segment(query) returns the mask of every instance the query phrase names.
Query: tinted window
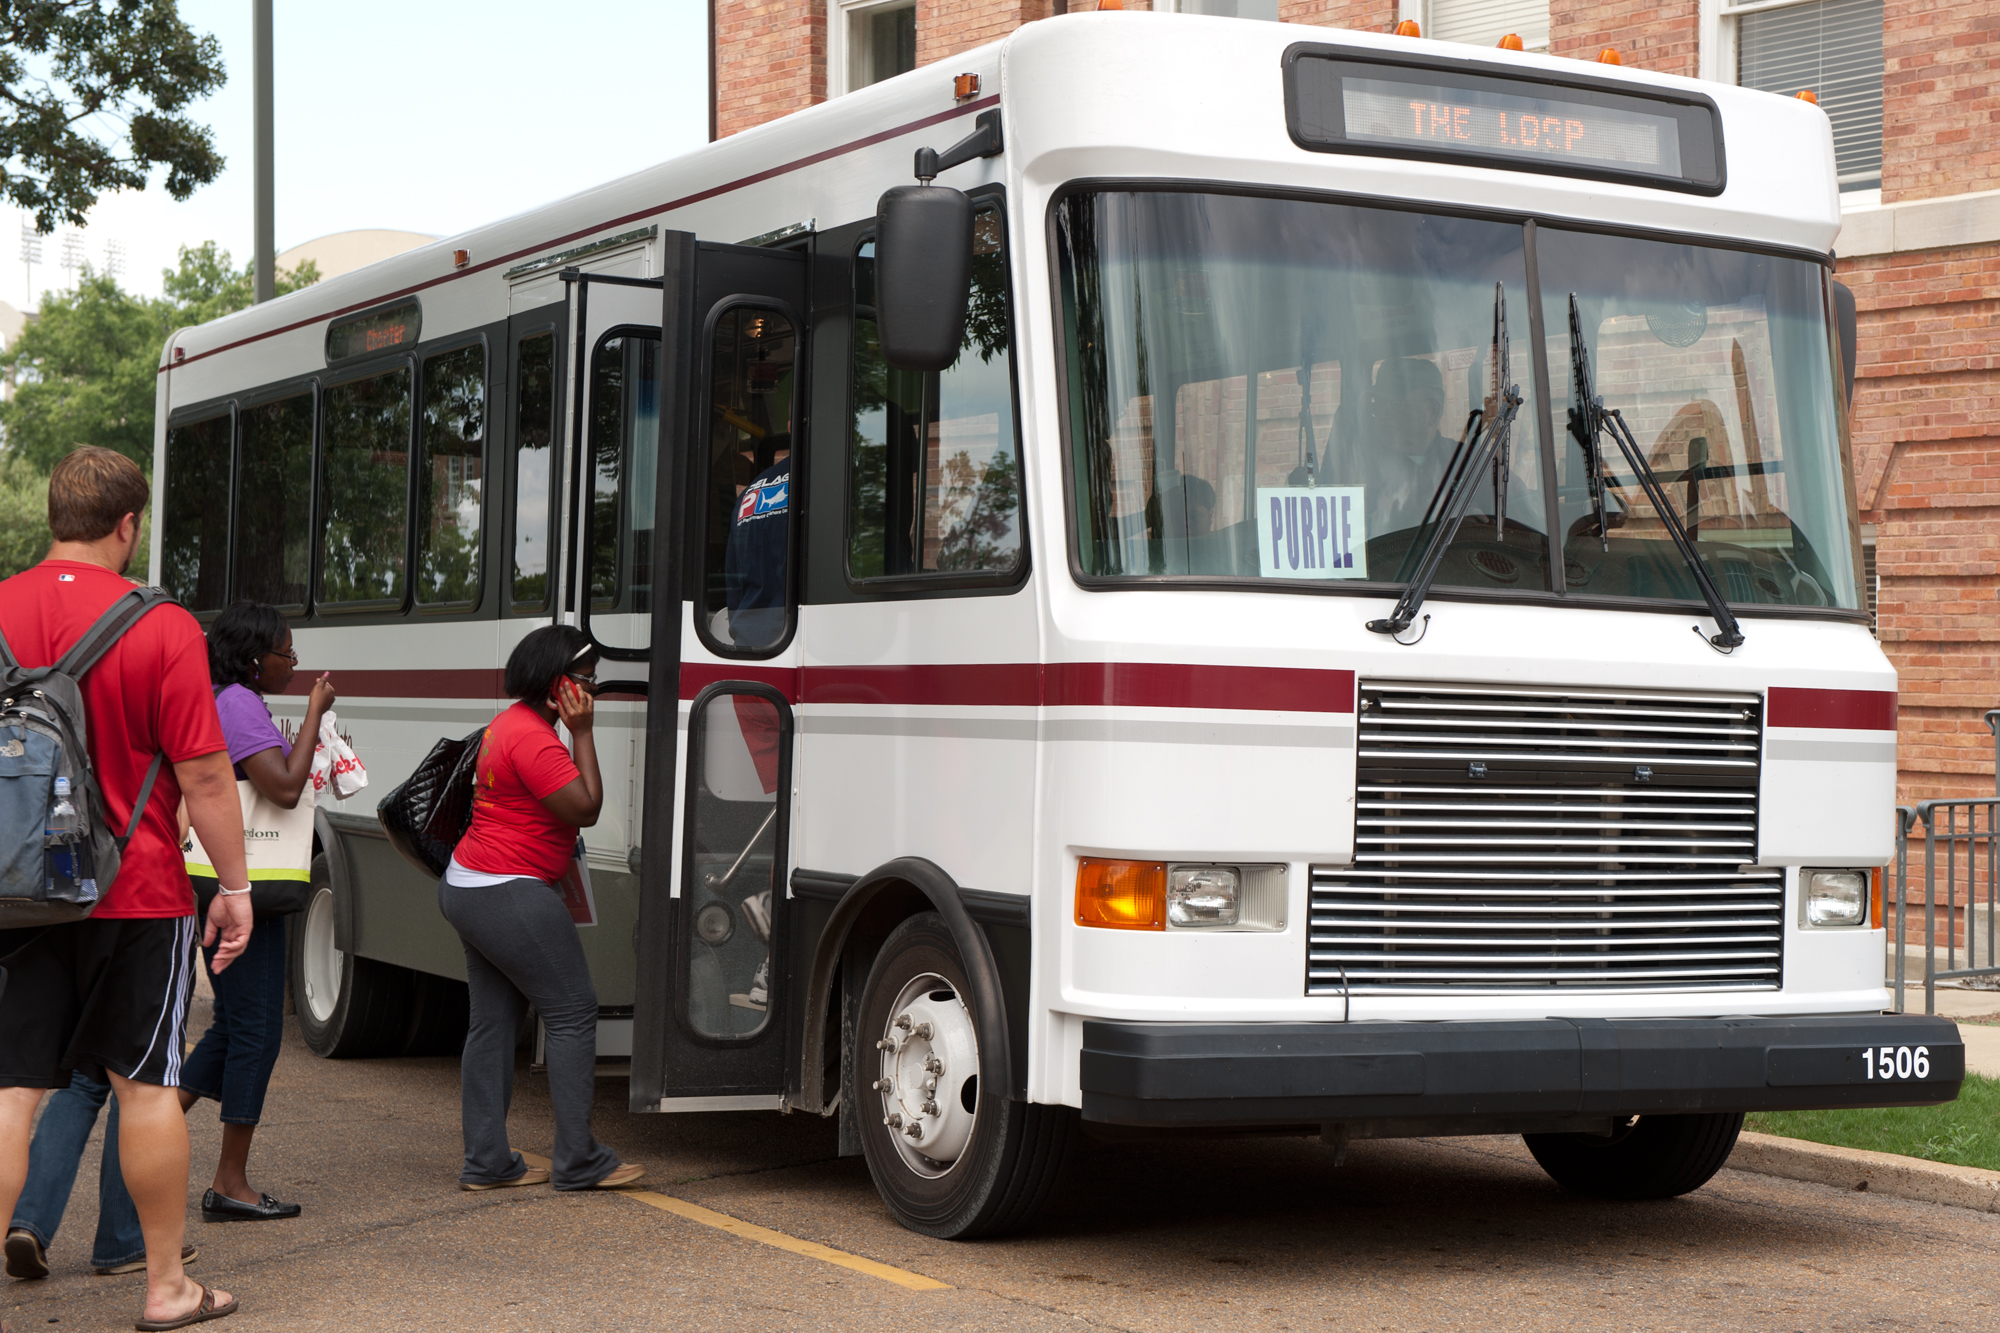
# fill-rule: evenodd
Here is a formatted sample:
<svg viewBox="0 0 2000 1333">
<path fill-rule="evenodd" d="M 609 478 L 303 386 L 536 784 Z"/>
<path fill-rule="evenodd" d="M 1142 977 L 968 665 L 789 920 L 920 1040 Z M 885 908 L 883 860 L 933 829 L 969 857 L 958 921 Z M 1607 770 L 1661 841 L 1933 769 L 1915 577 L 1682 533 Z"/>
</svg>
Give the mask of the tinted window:
<svg viewBox="0 0 2000 1333">
<path fill-rule="evenodd" d="M 863 245 L 856 263 L 856 347 L 854 367 L 852 455 L 849 476 L 849 572 L 856 579 L 919 574 L 1004 574 L 1016 569 L 1020 556 L 1020 494 L 1018 456 L 1012 415 L 1006 256 L 998 210 L 983 210 L 975 216 L 972 296 L 959 357 L 944 373 L 928 375 L 891 369 L 881 358 L 873 310 L 873 243 Z"/>
<path fill-rule="evenodd" d="M 424 365 L 424 400 L 421 421 L 422 464 L 419 474 L 418 602 L 428 606 L 469 606 L 477 604 L 480 586 L 485 418 L 485 351 L 476 344 L 428 359 Z"/>
<path fill-rule="evenodd" d="M 230 419 L 226 414 L 168 429 L 164 494 L 161 584 L 195 612 L 220 610 L 225 604 L 226 588 L 230 461 Z"/>
<path fill-rule="evenodd" d="M 709 354 L 709 456 L 704 563 L 704 614 L 710 634 L 723 645 L 749 650 L 774 649 L 785 634 L 790 542 L 790 513 L 796 337 L 788 318 L 772 309 L 746 306 L 727 311 L 715 322 Z"/>
<path fill-rule="evenodd" d="M 601 342 L 593 361 L 590 433 L 592 468 L 592 499 L 590 517 L 590 581 L 595 609 L 643 613 L 649 609 L 651 550 L 659 431 L 658 372 L 659 338 L 621 335 Z"/>
<path fill-rule="evenodd" d="M 313 429 L 313 400 L 309 392 L 242 409 L 240 416 L 242 459 L 237 489 L 238 526 L 233 595 L 285 607 L 304 607 L 308 578 Z M 226 492 L 216 492 L 217 506 Z"/>
<path fill-rule="evenodd" d="M 540 333 L 520 340 L 517 353 L 515 523 L 511 581 L 513 604 L 517 610 L 538 611 L 547 606 L 549 553 L 551 540 L 549 503 L 556 402 L 555 369 L 555 339 L 553 333 Z"/>
<path fill-rule="evenodd" d="M 330 606 L 400 604 L 405 592 L 411 401 L 411 372 L 406 366 L 325 390 L 325 515 L 319 603 Z"/>
</svg>

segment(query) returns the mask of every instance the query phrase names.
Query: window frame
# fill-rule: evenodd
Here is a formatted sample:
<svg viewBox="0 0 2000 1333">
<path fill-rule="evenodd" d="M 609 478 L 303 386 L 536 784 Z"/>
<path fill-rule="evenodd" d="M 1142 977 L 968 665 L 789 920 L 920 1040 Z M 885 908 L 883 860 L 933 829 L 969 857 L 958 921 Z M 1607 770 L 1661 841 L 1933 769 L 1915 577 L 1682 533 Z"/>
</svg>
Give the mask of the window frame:
<svg viewBox="0 0 2000 1333">
<path fill-rule="evenodd" d="M 395 354 L 344 365 L 340 376 L 327 375 L 320 384 L 315 449 L 313 552 L 309 605 L 312 616 L 345 620 L 351 616 L 372 615 L 402 617 L 411 613 L 415 591 L 414 569 L 416 488 L 418 441 L 419 361 L 422 353 L 421 344 Z M 328 488 L 326 480 L 328 412 L 323 398 L 333 390 L 393 371 L 399 365 L 408 372 L 410 385 L 408 436 L 405 444 L 404 517 L 403 549 L 405 564 L 402 597 L 330 604 L 322 599 L 328 511 Z"/>
<path fill-rule="evenodd" d="M 298 605 L 278 607 L 290 623 L 309 618 L 315 611 L 319 554 L 319 524 L 324 500 L 320 472 L 321 430 L 325 418 L 321 395 L 323 372 L 316 372 L 278 385 L 268 385 L 237 395 L 232 402 L 232 434 L 230 491 L 228 595 L 225 606 L 241 598 L 236 582 L 236 555 L 241 531 L 239 490 L 243 483 L 243 415 L 259 407 L 303 395 L 309 399 L 314 416 L 311 425 L 307 515 L 308 553 L 305 600 Z"/>
<path fill-rule="evenodd" d="M 1028 487 L 1020 388 L 1020 343 L 1014 247 L 1004 186 L 993 184 L 966 191 L 976 215 L 989 200 L 1002 225 L 1002 252 L 1007 278 L 1009 401 L 1020 501 L 1018 508 L 1019 556 L 1013 569 L 1002 572 L 938 572 L 886 575 L 857 580 L 848 563 L 855 537 L 850 487 L 853 465 L 854 378 L 859 346 L 860 307 L 853 292 L 860 247 L 876 239 L 875 223 L 870 219 L 857 224 L 841 255 L 845 263 L 846 348 L 840 392 L 841 413 L 838 477 L 841 513 L 838 568 L 841 586 L 857 601 L 879 601 L 939 595 L 950 596 L 1008 594 L 1021 588 L 1032 571 Z"/>
<path fill-rule="evenodd" d="M 738 292 L 717 298 L 703 318 L 695 373 L 700 413 L 695 419 L 703 424 L 699 445 L 689 442 L 687 498 L 682 507 L 685 549 L 693 554 L 684 566 L 682 595 L 693 607 L 692 619 L 697 641 L 709 652 L 721 658 L 749 661 L 770 659 L 786 651 L 797 636 L 801 588 L 800 567 L 804 553 L 800 520 L 803 490 L 799 482 L 809 464 L 808 431 L 812 386 L 810 376 L 811 345 L 808 324 L 792 303 L 772 294 Z M 791 492 L 787 505 L 787 536 L 785 626 L 782 635 L 770 646 L 748 650 L 716 639 L 709 629 L 706 607 L 710 463 L 706 426 L 713 404 L 714 334 L 723 316 L 746 307 L 772 310 L 791 321 L 795 342 Z"/>
<path fill-rule="evenodd" d="M 237 395 L 229 395 L 169 412 L 166 432 L 224 418 L 228 421 L 228 454 L 226 492 L 228 504 L 225 518 L 221 607 L 200 612 L 187 607 L 200 623 L 208 624 L 233 602 L 233 590 L 237 508 L 235 498 L 240 472 L 239 416 L 240 406 Z M 161 556 L 164 563 L 166 534 L 164 527 L 167 496 L 165 486 L 156 486 L 156 519 L 161 525 Z M 152 579 L 163 587 L 161 570 L 154 569 Z M 287 616 L 288 622 L 304 618 L 299 616 Z M 168 462 L 163 449 L 162 463 Z"/>
<path fill-rule="evenodd" d="M 412 393 L 412 482 L 407 559 L 410 585 L 409 606 L 411 614 L 429 619 L 452 615 L 476 615 L 485 601 L 492 531 L 489 509 L 492 502 L 493 408 L 495 397 L 491 346 L 484 327 L 440 339 L 434 348 L 419 347 L 413 354 L 417 364 Z M 470 602 L 428 603 L 422 601 L 417 580 L 421 554 L 421 527 L 417 520 L 417 503 L 422 494 L 422 469 L 428 461 L 422 416 L 428 385 L 428 371 L 431 361 L 477 346 L 481 349 L 484 416 L 480 449 L 481 479 L 481 516 L 478 541 L 480 563 Z"/>
<path fill-rule="evenodd" d="M 503 531 L 496 536 L 496 548 L 504 558 L 504 566 L 495 570 L 500 590 L 494 605 L 501 618 L 549 618 L 555 603 L 558 525 L 562 503 L 562 465 L 565 441 L 564 395 L 568 392 L 564 358 L 568 350 L 567 301 L 550 302 L 524 316 L 525 324 L 517 330 L 509 320 L 501 323 L 508 343 L 508 361 L 504 378 L 507 431 Z M 545 596 L 539 604 L 521 603 L 514 598 L 514 556 L 519 535 L 520 357 L 522 343 L 545 334 L 550 337 L 552 390 L 547 498 Z"/>
<path fill-rule="evenodd" d="M 1043 224 L 1053 328 L 1050 342 L 1057 367 L 1055 398 L 1059 423 L 1065 557 L 1073 584 L 1086 591 L 1115 592 L 1158 588 L 1337 597 L 1395 597 L 1405 585 L 1376 579 L 1333 582 L 1274 580 L 1250 576 L 1147 574 L 1104 576 L 1085 573 L 1080 557 L 1069 375 L 1058 237 L 1059 211 L 1075 195 L 1113 192 L 1208 194 L 1409 211 L 1544 228 L 1728 250 L 1815 263 L 1821 271 L 1838 368 L 1837 335 L 1831 324 L 1831 254 L 1727 238 L 1377 195 L 1186 178 L 1079 177 L 1065 182 L 1050 193 Z M 1488 589 L 1438 586 L 1428 592 L 1428 600 L 1706 616 L 1703 602 L 1580 594 L 1568 589 Z M 1866 610 L 1728 603 L 1737 617 L 1868 623 Z M 1514 335 L 1532 361 L 1522 371 L 1544 384 L 1546 342 L 1523 330 Z M 1543 397 L 1541 418 L 1532 423 L 1539 436 L 1560 451 L 1565 433 L 1554 419 L 1553 393 Z M 1846 406 L 1834 392 L 1841 434 L 1836 446 L 1847 469 L 1850 493 L 1856 482 Z M 1559 493 L 1549 472 L 1554 453 L 1543 447 L 1544 488 L 1552 498 Z M 1539 275 L 1533 234 L 1523 234 L 1530 275 Z M 1532 311 L 1541 309 L 1542 289 L 1538 276 L 1527 293 Z M 1553 545 L 1560 522 L 1551 524 L 1552 561 L 1560 568 L 1561 550 Z M 1858 515 L 1850 519 L 1858 535 Z"/>
</svg>

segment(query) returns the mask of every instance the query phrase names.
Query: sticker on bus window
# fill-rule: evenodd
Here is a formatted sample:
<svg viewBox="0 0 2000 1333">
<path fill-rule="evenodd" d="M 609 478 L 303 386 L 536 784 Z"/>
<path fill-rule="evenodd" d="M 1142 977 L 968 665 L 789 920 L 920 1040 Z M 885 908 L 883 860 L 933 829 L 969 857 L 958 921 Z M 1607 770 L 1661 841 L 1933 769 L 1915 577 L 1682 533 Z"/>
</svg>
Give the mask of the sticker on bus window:
<svg viewBox="0 0 2000 1333">
<path fill-rule="evenodd" d="M 1314 488 L 1259 488 L 1256 493 L 1260 571 L 1264 577 L 1310 579 L 1366 579 L 1364 486 L 1323 486 Z"/>
</svg>

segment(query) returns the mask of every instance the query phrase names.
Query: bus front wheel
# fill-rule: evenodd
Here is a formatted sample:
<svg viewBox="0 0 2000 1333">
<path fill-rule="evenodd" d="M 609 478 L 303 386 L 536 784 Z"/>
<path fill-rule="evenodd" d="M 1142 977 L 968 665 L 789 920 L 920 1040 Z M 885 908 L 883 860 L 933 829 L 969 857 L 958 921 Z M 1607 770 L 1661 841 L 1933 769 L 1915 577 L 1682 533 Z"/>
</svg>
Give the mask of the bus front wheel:
<svg viewBox="0 0 2000 1333">
<path fill-rule="evenodd" d="M 1029 1223 L 1051 1195 L 1075 1132 L 1071 1108 L 1009 1101 L 1005 1089 L 979 1086 L 977 1021 L 962 961 L 944 919 L 934 912 L 907 918 L 885 940 L 865 984 L 848 1096 L 859 1117 L 865 1159 L 878 1191 L 897 1220 L 913 1231 L 944 1239 L 968 1239 L 1013 1231 Z"/>
<path fill-rule="evenodd" d="M 1670 1198 L 1690 1192 L 1705 1184 L 1727 1161 L 1745 1120 L 1741 1113 L 1704 1113 L 1681 1115 L 1650 1115 L 1631 1118 L 1609 1136 L 1576 1133 L 1524 1134 L 1526 1146 L 1551 1178 L 1569 1192 L 1594 1197 L 1625 1200 Z"/>
<path fill-rule="evenodd" d="M 335 892 L 326 855 L 315 856 L 311 868 L 311 894 L 306 910 L 295 917 L 290 940 L 289 975 L 297 1018 L 306 1044 L 317 1055 L 328 1059 L 398 1054 L 409 1030 L 411 974 L 405 969 L 340 951 L 335 946 Z"/>
</svg>

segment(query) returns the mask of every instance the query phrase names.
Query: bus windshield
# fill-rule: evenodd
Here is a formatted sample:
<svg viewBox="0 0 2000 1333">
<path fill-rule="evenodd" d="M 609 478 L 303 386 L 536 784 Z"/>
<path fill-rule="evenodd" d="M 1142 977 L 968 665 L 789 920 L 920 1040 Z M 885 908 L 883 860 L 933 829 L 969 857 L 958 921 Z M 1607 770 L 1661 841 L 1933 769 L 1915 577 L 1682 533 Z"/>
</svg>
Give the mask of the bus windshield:
<svg viewBox="0 0 2000 1333">
<path fill-rule="evenodd" d="M 1085 578 L 1287 579 L 1378 592 L 1408 580 L 1436 524 L 1479 414 L 1494 412 L 1498 366 L 1524 399 L 1501 458 L 1464 484 L 1473 494 L 1432 586 L 1512 595 L 1551 591 L 1550 537 L 1560 549 L 1570 594 L 1697 601 L 1696 583 L 1610 441 L 1602 463 L 1608 532 L 1599 530 L 1579 444 L 1565 430 L 1571 379 L 1566 296 L 1578 291 L 1597 394 L 1622 411 L 1681 515 L 1730 603 L 1855 608 L 1855 533 L 1838 427 L 1822 268 L 1807 261 L 1542 228 L 1533 243 L 1522 224 L 1384 208 L 1227 194 L 1146 191 L 1075 194 L 1058 204 L 1056 236 L 1064 304 L 1071 476 L 1078 564 Z M 1526 282 L 1528 244 L 1538 246 L 1550 405 L 1538 401 Z M 1546 477 L 1537 425 L 1552 407 L 1555 477 Z"/>
</svg>

